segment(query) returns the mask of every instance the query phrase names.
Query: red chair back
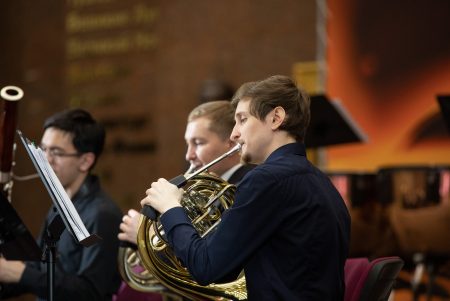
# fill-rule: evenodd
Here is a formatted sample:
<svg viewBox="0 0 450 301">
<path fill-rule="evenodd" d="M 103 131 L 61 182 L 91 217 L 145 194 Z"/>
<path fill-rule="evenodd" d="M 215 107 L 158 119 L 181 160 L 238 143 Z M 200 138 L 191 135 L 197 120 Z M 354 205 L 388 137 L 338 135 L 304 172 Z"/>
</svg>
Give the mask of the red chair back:
<svg viewBox="0 0 450 301">
<path fill-rule="evenodd" d="M 384 301 L 388 299 L 398 274 L 403 266 L 403 260 L 395 255 L 391 257 L 383 257 L 375 259 L 371 262 L 366 258 L 351 258 L 347 260 L 344 268 L 346 289 L 344 300 L 347 301 Z"/>
</svg>

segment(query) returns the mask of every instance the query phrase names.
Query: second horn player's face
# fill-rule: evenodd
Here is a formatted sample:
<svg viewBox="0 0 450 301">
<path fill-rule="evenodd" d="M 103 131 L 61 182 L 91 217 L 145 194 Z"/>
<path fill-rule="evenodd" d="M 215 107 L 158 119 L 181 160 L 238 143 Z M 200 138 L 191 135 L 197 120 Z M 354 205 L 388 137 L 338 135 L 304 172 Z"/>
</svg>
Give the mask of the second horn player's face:
<svg viewBox="0 0 450 301">
<path fill-rule="evenodd" d="M 187 146 L 186 157 L 186 161 L 198 168 L 210 162 L 223 154 L 229 150 L 233 144 L 229 139 L 223 140 L 217 133 L 210 131 L 209 126 L 211 121 L 205 117 L 200 117 L 188 123 L 186 128 L 185 137 Z M 226 166 L 226 162 L 222 161 L 209 168 L 209 171 L 220 176 L 230 168 Z"/>
</svg>

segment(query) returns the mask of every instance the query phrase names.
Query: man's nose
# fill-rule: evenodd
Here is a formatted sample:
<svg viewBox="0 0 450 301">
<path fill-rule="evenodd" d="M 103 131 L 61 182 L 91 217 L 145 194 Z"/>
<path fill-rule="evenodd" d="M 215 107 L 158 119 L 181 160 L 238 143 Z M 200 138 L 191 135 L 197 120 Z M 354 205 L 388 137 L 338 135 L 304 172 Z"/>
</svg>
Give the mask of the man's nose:
<svg viewBox="0 0 450 301">
<path fill-rule="evenodd" d="M 186 161 L 190 161 L 195 159 L 196 157 L 195 153 L 195 149 L 193 147 L 189 146 L 188 145 L 185 157 Z"/>
<path fill-rule="evenodd" d="M 240 133 L 236 126 L 235 125 L 230 136 L 230 140 L 234 142 L 238 142 L 239 136 L 240 138 Z"/>
</svg>

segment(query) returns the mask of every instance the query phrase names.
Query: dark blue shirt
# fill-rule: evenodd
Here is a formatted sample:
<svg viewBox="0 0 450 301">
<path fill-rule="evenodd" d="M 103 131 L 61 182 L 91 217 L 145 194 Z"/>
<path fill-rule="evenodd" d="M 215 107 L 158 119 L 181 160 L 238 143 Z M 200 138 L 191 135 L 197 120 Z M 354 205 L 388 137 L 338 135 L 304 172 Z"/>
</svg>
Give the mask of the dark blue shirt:
<svg viewBox="0 0 450 301">
<path fill-rule="evenodd" d="M 222 221 L 216 231 L 205 238 L 199 237 L 182 208 L 173 208 L 162 215 L 161 220 L 170 243 L 176 254 L 186 266 L 196 281 L 204 285 L 224 280 L 237 275 L 243 268 L 245 272 L 249 300 L 343 300 L 344 292 L 344 265 L 348 252 L 350 229 L 350 217 L 342 198 L 327 177 L 306 159 L 304 146 L 299 143 L 292 143 L 281 147 L 272 153 L 263 164 L 256 167 L 245 176 L 238 186 L 234 206 L 223 215 Z"/>
</svg>

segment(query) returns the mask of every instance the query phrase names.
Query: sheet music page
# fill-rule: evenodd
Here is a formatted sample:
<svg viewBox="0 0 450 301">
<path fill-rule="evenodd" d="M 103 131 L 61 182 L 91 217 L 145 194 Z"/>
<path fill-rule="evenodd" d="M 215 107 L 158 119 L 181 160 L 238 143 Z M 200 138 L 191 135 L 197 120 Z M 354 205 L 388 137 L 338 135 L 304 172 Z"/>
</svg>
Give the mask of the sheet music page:
<svg viewBox="0 0 450 301">
<path fill-rule="evenodd" d="M 47 159 L 44 152 L 39 148 L 33 146 L 32 151 L 35 157 L 38 164 L 41 168 L 46 177 L 49 181 L 50 186 L 55 195 L 60 200 L 61 208 L 65 215 L 67 216 L 72 229 L 79 240 L 82 240 L 88 236 L 89 234 L 77 212 L 71 200 L 67 194 L 61 183 L 54 172 Z"/>
<path fill-rule="evenodd" d="M 18 129 L 17 131 L 24 146 L 40 177 L 46 188 L 66 227 L 76 240 L 84 246 L 87 247 L 96 243 L 102 238 L 97 235 L 89 233 L 79 215 L 67 193 L 49 163 L 44 151 L 24 136 Z"/>
<path fill-rule="evenodd" d="M 66 227 L 78 242 L 85 246 L 89 246 L 98 242 L 101 238 L 95 234 L 90 234 L 86 228 L 77 211 L 51 166 L 47 159 L 45 152 L 21 134 L 20 130 L 16 130 L 30 158 L 47 190 L 52 199 L 54 204 Z"/>
</svg>

